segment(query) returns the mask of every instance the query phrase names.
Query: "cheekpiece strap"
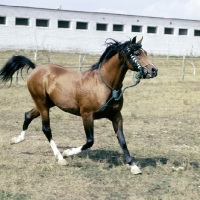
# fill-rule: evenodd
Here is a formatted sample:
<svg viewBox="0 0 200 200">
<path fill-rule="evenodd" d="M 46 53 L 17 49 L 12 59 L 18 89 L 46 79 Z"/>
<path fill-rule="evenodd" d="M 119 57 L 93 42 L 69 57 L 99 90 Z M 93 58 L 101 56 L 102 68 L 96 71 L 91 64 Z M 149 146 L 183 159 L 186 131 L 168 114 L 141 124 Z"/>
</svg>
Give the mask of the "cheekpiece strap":
<svg viewBox="0 0 200 200">
<path fill-rule="evenodd" d="M 128 46 L 125 50 L 124 52 L 127 59 L 134 67 L 138 68 L 138 69 L 142 67 L 142 65 L 140 64 L 132 53 L 134 51 L 135 51 L 139 50 L 142 46 L 141 44 L 132 44 L 132 46 Z"/>
</svg>

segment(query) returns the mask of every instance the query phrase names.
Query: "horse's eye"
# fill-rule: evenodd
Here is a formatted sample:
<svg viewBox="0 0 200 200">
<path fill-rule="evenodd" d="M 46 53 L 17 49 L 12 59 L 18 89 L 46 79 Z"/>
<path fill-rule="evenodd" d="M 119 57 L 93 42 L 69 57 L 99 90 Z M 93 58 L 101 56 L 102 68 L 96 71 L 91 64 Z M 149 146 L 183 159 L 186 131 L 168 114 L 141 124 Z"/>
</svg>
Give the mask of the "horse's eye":
<svg viewBox="0 0 200 200">
<path fill-rule="evenodd" d="M 139 52 L 135 52 L 134 54 L 135 56 L 139 56 L 141 54 Z"/>
</svg>

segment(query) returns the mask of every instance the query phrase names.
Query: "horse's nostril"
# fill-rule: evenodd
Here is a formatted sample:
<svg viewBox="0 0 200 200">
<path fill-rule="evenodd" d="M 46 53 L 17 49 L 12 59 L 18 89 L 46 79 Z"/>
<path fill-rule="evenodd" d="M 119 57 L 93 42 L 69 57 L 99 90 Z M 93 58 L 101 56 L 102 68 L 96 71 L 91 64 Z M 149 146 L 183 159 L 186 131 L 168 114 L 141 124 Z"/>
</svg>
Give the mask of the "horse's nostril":
<svg viewBox="0 0 200 200">
<path fill-rule="evenodd" d="M 157 75 L 157 69 L 156 68 L 152 68 L 152 73 L 153 75 Z"/>
</svg>

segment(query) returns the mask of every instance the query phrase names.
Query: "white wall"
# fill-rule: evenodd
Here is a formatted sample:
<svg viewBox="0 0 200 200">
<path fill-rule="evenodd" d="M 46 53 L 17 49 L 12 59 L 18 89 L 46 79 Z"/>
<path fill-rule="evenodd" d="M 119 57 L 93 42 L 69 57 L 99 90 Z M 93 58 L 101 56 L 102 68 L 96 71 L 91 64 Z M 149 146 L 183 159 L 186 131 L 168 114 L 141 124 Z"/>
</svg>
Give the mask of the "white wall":
<svg viewBox="0 0 200 200">
<path fill-rule="evenodd" d="M 184 55 L 189 54 L 192 50 L 194 55 L 200 56 L 200 36 L 194 36 L 194 29 L 200 30 L 200 21 L 163 18 L 148 17 L 128 15 L 115 14 L 101 13 L 83 12 L 60 10 L 44 9 L 24 7 L 20 7 L 4 6 L 0 5 L 0 16 L 6 17 L 6 25 L 0 25 L 0 50 L 21 49 L 27 50 L 32 49 L 45 49 L 59 51 L 88 52 L 86 53 L 102 53 L 105 48 L 105 40 L 108 38 L 113 38 L 119 41 L 125 41 L 129 39 L 129 37 L 138 36 L 138 40 L 143 35 L 143 48 L 152 54 L 171 55 Z M 20 17 L 29 18 L 30 22 L 29 26 L 15 26 L 15 17 Z M 71 25 L 69 29 L 57 28 L 57 20 L 65 20 L 70 21 Z M 50 23 L 49 27 L 36 27 L 35 23 L 36 19 L 48 19 Z M 76 30 L 76 21 L 88 22 L 89 25 L 88 30 Z M 96 23 L 104 23 L 108 24 L 108 31 L 96 31 Z M 113 24 L 124 24 L 124 32 L 117 32 L 112 30 Z M 144 27 L 141 33 L 137 33 L 131 32 L 131 25 L 139 25 Z M 164 27 L 171 27 L 175 30 L 174 35 L 164 35 Z M 152 26 L 157 27 L 158 32 L 155 34 L 151 34 L 147 33 L 147 26 Z M 178 35 L 178 28 L 184 28 L 188 29 L 188 35 L 184 36 Z"/>
</svg>

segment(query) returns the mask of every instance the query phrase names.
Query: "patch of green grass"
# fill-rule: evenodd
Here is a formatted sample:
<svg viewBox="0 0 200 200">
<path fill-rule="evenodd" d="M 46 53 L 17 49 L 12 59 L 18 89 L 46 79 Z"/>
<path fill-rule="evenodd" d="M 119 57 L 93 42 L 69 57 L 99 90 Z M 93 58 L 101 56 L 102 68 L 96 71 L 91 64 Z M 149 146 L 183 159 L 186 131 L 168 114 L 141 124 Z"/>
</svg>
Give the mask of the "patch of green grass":
<svg viewBox="0 0 200 200">
<path fill-rule="evenodd" d="M 0 199 L 5 200 L 13 199 L 16 200 L 28 200 L 30 198 L 29 195 L 23 194 L 14 194 L 4 191 L 0 191 Z"/>
</svg>

